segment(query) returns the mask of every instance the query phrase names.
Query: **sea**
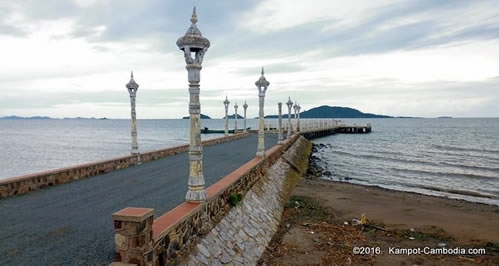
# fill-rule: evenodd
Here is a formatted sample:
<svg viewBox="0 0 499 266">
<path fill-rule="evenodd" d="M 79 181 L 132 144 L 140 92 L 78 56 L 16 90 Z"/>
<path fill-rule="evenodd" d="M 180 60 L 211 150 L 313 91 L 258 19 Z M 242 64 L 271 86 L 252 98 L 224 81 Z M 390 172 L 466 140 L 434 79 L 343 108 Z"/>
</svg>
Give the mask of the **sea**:
<svg viewBox="0 0 499 266">
<path fill-rule="evenodd" d="M 416 118 L 400 119 L 355 119 L 345 120 L 344 123 L 361 125 L 371 123 L 374 130 L 369 134 L 337 134 L 313 140 L 317 144 L 323 144 L 323 148 L 317 154 L 326 170 L 331 172 L 331 176 L 325 176 L 321 178 L 333 181 L 346 182 L 370 186 L 376 186 L 394 190 L 405 191 L 495 205 L 499 205 L 499 118 L 444 118 L 424 119 Z"/>
<path fill-rule="evenodd" d="M 336 182 L 345 182 L 457 199 L 494 205 L 499 205 L 499 118 L 389 118 L 387 119 L 343 119 L 341 123 L 362 125 L 370 123 L 374 130 L 368 134 L 337 134 L 313 140 L 322 147 L 317 154 L 326 170 L 332 174 L 322 178 Z M 0 119 L 0 179 L 18 176 L 126 155 L 130 153 L 131 140 L 130 119 Z M 167 148 L 188 143 L 189 135 L 189 120 L 181 119 L 138 119 L 137 124 L 139 152 Z M 223 129 L 225 121 L 221 119 L 202 119 L 201 128 Z M 254 119 L 247 119 L 247 126 L 256 130 L 258 121 Z M 224 134 L 202 134 L 202 140 L 221 136 Z M 266 123 L 276 125 L 278 121 L 267 119 Z M 238 119 L 238 128 L 243 128 L 243 121 Z M 229 127 L 233 129 L 235 121 L 231 118 Z"/>
</svg>

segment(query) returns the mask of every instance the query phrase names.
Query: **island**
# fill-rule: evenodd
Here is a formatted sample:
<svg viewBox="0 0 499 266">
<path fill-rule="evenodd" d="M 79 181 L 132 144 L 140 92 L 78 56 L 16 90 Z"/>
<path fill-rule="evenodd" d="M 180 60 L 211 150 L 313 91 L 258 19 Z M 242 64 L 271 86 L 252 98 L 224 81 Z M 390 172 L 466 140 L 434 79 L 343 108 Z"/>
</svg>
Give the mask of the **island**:
<svg viewBox="0 0 499 266">
<path fill-rule="evenodd" d="M 325 105 L 317 107 L 304 111 L 300 113 L 300 118 L 393 118 L 392 116 L 372 114 L 373 113 L 364 113 L 356 109 L 346 107 L 330 106 Z M 278 115 L 269 115 L 264 118 L 278 118 Z M 283 114 L 283 118 L 287 118 L 289 114 Z M 292 110 L 292 118 L 295 112 Z"/>
<path fill-rule="evenodd" d="M 235 114 L 231 115 L 228 115 L 228 119 L 234 119 L 235 118 Z M 244 117 L 238 114 L 238 116 L 237 114 L 238 119 L 244 119 Z M 221 119 L 225 119 L 225 115 L 224 117 Z"/>
<path fill-rule="evenodd" d="M 200 118 L 203 119 L 210 119 L 212 118 L 208 116 L 203 114 L 200 114 Z M 183 116 L 185 117 L 182 117 L 182 119 L 188 119 L 191 117 L 187 116 Z"/>
</svg>

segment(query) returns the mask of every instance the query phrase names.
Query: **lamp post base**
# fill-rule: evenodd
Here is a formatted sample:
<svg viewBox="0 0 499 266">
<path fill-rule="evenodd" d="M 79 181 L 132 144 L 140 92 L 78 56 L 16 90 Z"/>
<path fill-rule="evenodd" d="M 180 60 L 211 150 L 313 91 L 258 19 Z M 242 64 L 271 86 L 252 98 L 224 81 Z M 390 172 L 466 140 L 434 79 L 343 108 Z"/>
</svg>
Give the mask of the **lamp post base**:
<svg viewBox="0 0 499 266">
<path fill-rule="evenodd" d="M 134 162 L 132 162 L 136 165 L 140 165 L 141 163 L 140 156 L 140 152 L 132 152 L 131 154 L 133 158 Z"/>
<path fill-rule="evenodd" d="M 201 189 L 203 190 L 197 190 L 193 191 L 189 190 L 186 195 L 185 199 L 189 202 L 201 202 L 206 201 L 207 197 L 207 195 L 205 189 Z"/>
</svg>

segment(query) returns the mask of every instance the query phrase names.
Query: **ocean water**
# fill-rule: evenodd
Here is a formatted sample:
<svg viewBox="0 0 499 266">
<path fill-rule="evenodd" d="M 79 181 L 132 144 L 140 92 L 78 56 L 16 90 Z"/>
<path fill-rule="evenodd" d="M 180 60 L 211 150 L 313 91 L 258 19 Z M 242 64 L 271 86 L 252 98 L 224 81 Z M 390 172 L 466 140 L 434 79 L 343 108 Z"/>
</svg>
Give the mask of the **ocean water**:
<svg viewBox="0 0 499 266">
<path fill-rule="evenodd" d="M 466 200 L 476 202 L 499 205 L 499 119 L 454 119 L 356 119 L 344 120 L 348 124 L 361 124 L 372 123 L 373 133 L 362 135 L 337 134 L 314 140 L 314 143 L 326 145 L 318 154 L 321 159 L 324 167 L 332 173 L 331 177 L 323 176 L 324 179 L 381 187 L 392 189 Z"/>
<path fill-rule="evenodd" d="M 499 119 L 454 119 L 348 119 L 341 121 L 350 124 L 372 124 L 373 132 L 369 134 L 339 134 L 313 140 L 316 144 L 325 144 L 319 154 L 326 169 L 333 174 L 326 179 L 414 192 L 490 204 L 499 205 Z M 130 154 L 130 120 L 56 120 L 0 120 L 0 179 L 22 175 Z M 165 120 L 137 120 L 139 149 L 141 152 L 165 148 L 188 143 L 188 120 L 175 119 Z M 220 119 L 201 120 L 201 126 L 216 129 L 224 129 L 224 120 Z M 258 120 L 249 118 L 246 125 L 256 130 Z M 202 134 L 202 139 L 219 137 L 224 134 Z M 239 118 L 237 127 L 242 129 L 243 121 Z M 229 127 L 234 127 L 234 120 L 229 120 Z M 267 123 L 277 124 L 276 120 L 266 120 Z"/>
<path fill-rule="evenodd" d="M 18 176 L 48 170 L 101 160 L 130 154 L 131 148 L 131 122 L 127 119 L 92 120 L 86 119 L 15 120 L 0 119 L 0 179 Z M 138 119 L 137 124 L 139 151 L 143 152 L 171 147 L 189 143 L 189 119 L 174 119 L 142 120 Z M 206 120 L 202 119 L 201 127 L 208 127 L 214 129 L 224 129 L 225 121 L 221 119 L 214 119 Z M 222 134 L 201 134 L 202 140 L 224 136 Z M 253 119 L 247 119 L 247 127 L 256 128 L 257 120 Z M 243 127 L 243 120 L 238 118 L 238 129 Z M 234 120 L 229 120 L 229 128 L 234 127 Z"/>
</svg>

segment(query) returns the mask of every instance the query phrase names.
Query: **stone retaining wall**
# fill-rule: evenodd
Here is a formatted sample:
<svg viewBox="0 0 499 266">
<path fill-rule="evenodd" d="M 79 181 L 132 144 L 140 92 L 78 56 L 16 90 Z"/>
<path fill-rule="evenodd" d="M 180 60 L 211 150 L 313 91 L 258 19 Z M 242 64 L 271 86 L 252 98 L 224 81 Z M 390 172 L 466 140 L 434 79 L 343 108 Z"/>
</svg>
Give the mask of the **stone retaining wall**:
<svg viewBox="0 0 499 266">
<path fill-rule="evenodd" d="M 152 234 L 152 240 L 148 242 L 126 241 L 118 241 L 130 237 L 124 228 L 137 225 L 128 225 L 129 217 L 139 213 L 150 213 L 150 209 L 138 208 L 130 208 L 122 210 L 114 214 L 116 254 L 117 261 L 128 263 L 132 262 L 141 265 L 176 265 L 189 258 L 196 263 L 215 261 L 236 263 L 248 258 L 246 253 L 257 254 L 269 241 L 278 222 L 283 204 L 302 172 L 306 170 L 312 144 L 299 135 L 295 135 L 290 139 L 285 140 L 282 145 L 277 145 L 266 151 L 265 159 L 255 158 L 207 189 L 208 200 L 202 204 L 184 202 L 174 209 L 154 220 L 151 232 L 144 231 L 138 232 L 142 235 Z M 239 222 L 243 218 L 237 216 L 244 212 L 248 214 L 242 224 L 251 226 L 241 231 L 240 227 L 230 229 L 237 234 L 241 234 L 241 238 L 230 243 L 228 247 L 222 246 L 226 241 L 219 233 L 232 223 Z M 206 249 L 209 245 L 213 249 L 213 243 L 217 244 L 220 251 L 216 250 L 214 255 L 206 256 Z M 230 199 L 240 194 L 244 199 L 238 207 L 233 208 L 234 203 Z M 150 217 L 140 217 L 140 221 L 146 221 Z M 252 211 L 257 216 L 251 219 Z M 147 226 L 138 226 L 146 230 Z M 210 238 L 203 240 L 205 235 Z M 256 227 L 260 222 L 262 227 Z M 270 226 L 263 228 L 263 224 Z M 135 251 L 142 250 L 140 254 Z M 224 231 L 225 235 L 230 231 Z M 276 162 L 276 166 L 271 168 Z"/>
<path fill-rule="evenodd" d="M 27 193 L 30 191 L 65 183 L 110 172 L 116 170 L 126 168 L 135 164 L 135 157 L 130 155 L 89 163 L 81 164 L 74 166 L 62 168 L 16 177 L 0 180 L 0 198 Z M 169 156 L 188 151 L 189 144 L 169 148 L 151 151 L 140 154 L 140 158 L 141 162 L 145 162 L 160 159 Z M 203 146 L 213 145 L 241 138 L 248 136 L 248 133 L 239 133 L 234 135 L 206 140 L 202 142 Z"/>
<path fill-rule="evenodd" d="M 310 151 L 306 140 L 300 139 L 266 173 L 246 194 L 242 203 L 231 209 L 219 223 L 206 235 L 202 239 L 189 256 L 181 265 L 256 265 L 278 227 L 283 209 L 292 190 L 306 170 L 307 155 Z"/>
</svg>

